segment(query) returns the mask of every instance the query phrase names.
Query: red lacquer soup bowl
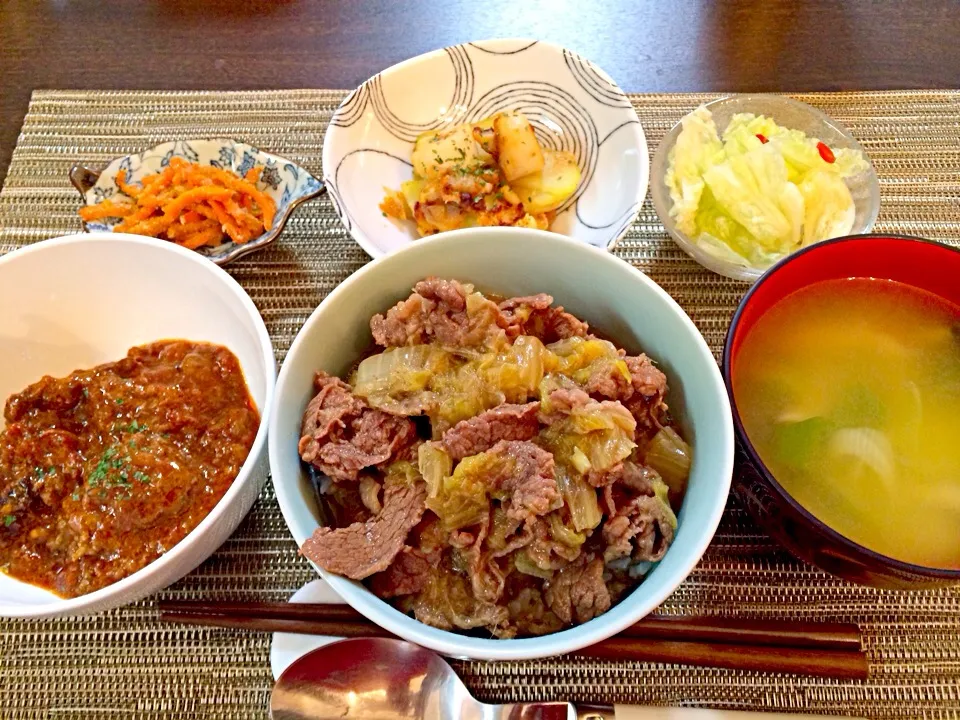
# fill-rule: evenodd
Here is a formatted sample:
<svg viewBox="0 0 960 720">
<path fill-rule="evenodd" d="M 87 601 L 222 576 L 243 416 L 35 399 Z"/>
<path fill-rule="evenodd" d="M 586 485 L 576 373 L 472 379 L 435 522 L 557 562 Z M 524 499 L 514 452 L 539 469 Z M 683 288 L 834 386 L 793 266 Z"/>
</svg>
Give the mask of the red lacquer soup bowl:
<svg viewBox="0 0 960 720">
<path fill-rule="evenodd" d="M 857 583 L 888 588 L 922 588 L 960 583 L 960 570 L 930 568 L 887 557 L 850 540 L 820 521 L 803 507 L 784 489 L 761 459 L 745 430 L 738 408 L 732 379 L 743 342 L 761 317 L 781 299 L 802 288 L 821 281 L 848 278 L 875 278 L 897 281 L 930 292 L 960 306 L 960 250 L 941 244 L 912 237 L 888 235 L 857 235 L 822 242 L 795 253 L 773 267 L 754 285 L 741 302 L 729 329 L 723 355 L 723 373 L 732 408 L 738 441 L 735 491 L 750 513 L 769 534 L 795 555 L 833 574 Z"/>
</svg>

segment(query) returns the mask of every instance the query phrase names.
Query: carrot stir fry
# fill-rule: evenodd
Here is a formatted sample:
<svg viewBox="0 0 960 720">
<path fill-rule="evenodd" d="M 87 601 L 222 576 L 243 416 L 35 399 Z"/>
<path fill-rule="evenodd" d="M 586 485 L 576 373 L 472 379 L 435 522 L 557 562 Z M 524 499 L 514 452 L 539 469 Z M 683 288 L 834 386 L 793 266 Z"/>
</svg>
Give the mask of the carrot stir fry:
<svg viewBox="0 0 960 720">
<path fill-rule="evenodd" d="M 241 245 L 257 237 L 272 226 L 276 210 L 275 201 L 256 187 L 262 168 L 252 168 L 242 178 L 231 172 L 214 167 L 187 162 L 181 158 L 172 158 L 164 171 L 144 177 L 141 185 L 128 184 L 125 170 L 118 171 L 116 182 L 123 195 L 81 208 L 78 214 L 87 222 L 111 218 L 122 218 L 112 231 L 146 235 L 169 240 L 187 248 L 195 249 L 205 245 L 216 246 L 229 240 Z"/>
</svg>

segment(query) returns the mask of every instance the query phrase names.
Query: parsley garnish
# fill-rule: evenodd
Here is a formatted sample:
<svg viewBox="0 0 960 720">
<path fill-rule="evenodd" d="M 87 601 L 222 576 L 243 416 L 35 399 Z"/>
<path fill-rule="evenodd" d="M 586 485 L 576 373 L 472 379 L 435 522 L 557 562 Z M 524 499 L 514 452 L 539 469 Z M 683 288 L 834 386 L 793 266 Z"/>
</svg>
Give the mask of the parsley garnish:
<svg viewBox="0 0 960 720">
<path fill-rule="evenodd" d="M 10 514 L 4 516 L 4 527 L 8 527 L 15 522 L 16 519 L 14 515 L 8 515 Z"/>
<path fill-rule="evenodd" d="M 123 404 L 124 400 L 123 398 L 119 398 L 119 397 L 115 399 L 115 403 L 119 405 L 122 404 Z"/>
<path fill-rule="evenodd" d="M 116 447 L 109 447 L 104 452 L 94 469 L 86 479 L 91 488 L 101 486 L 100 496 L 104 497 L 106 489 L 121 488 L 128 489 L 132 487 L 130 466 L 131 460 L 129 455 L 120 456 Z M 141 483 L 149 483 L 150 477 L 139 471 L 133 471 L 132 476 Z M 116 496 L 121 499 L 128 499 L 133 496 L 129 492 Z M 130 440 L 129 446 L 135 449 L 135 444 Z M 147 426 L 139 425 L 139 429 L 145 430 Z"/>
<path fill-rule="evenodd" d="M 116 454 L 116 449 L 110 446 L 103 454 L 97 465 L 88 477 L 88 482 L 91 487 L 95 487 L 105 480 L 109 471 L 112 466 L 111 460 Z"/>
<path fill-rule="evenodd" d="M 140 424 L 137 420 L 133 420 L 127 427 L 127 431 L 131 433 L 144 432 L 148 430 L 147 424 Z"/>
</svg>

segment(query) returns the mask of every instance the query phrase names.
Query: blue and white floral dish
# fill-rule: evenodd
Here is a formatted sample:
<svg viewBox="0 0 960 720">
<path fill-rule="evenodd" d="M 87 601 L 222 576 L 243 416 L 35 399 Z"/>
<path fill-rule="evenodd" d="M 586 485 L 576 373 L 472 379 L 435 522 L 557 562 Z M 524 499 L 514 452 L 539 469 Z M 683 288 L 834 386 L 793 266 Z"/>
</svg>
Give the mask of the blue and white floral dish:
<svg viewBox="0 0 960 720">
<path fill-rule="evenodd" d="M 283 158 L 260 150 L 248 144 L 228 138 L 168 141 L 148 150 L 114 159 L 98 172 L 79 163 L 70 170 L 70 180 L 79 191 L 86 205 L 96 204 L 120 192 L 115 180 L 119 170 L 125 170 L 127 183 L 139 184 L 143 177 L 161 171 L 173 157 L 232 171 L 241 176 L 254 167 L 264 168 L 256 187 L 276 201 L 277 209 L 272 227 L 257 238 L 245 244 L 227 242 L 215 247 L 206 246 L 196 250 L 218 265 L 223 265 L 266 246 L 278 237 L 292 212 L 298 205 L 323 193 L 324 185 L 305 169 Z M 120 218 L 110 218 L 102 221 L 82 223 L 85 232 L 110 231 L 120 222 Z"/>
<path fill-rule="evenodd" d="M 643 129 L 629 98 L 602 69 L 568 49 L 542 41 L 507 39 L 466 43 L 418 56 L 380 72 L 351 93 L 334 113 L 323 141 L 323 178 L 338 216 L 357 243 L 375 259 L 417 240 L 415 224 L 384 217 L 379 208 L 386 188 L 397 188 L 412 177 L 411 154 L 417 135 L 452 125 L 478 120 L 505 110 L 519 110 L 528 117 L 543 147 L 573 152 L 583 175 L 577 191 L 560 209 L 550 229 L 600 248 L 612 248 L 636 219 L 648 189 L 649 157 Z"/>
</svg>

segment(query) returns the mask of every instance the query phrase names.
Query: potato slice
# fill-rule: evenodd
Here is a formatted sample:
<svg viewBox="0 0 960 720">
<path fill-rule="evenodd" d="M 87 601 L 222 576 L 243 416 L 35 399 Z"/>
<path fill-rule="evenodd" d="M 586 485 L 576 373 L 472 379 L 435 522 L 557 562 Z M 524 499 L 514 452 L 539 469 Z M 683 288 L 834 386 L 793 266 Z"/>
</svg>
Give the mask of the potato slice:
<svg viewBox="0 0 960 720">
<path fill-rule="evenodd" d="M 542 171 L 517 179 L 512 183 L 512 187 L 519 196 L 526 212 L 535 214 L 548 212 L 558 208 L 577 190 L 581 177 L 581 172 L 573 155 L 570 152 L 543 150 L 544 164 Z"/>
<path fill-rule="evenodd" d="M 508 112 L 497 115 L 494 119 L 494 128 L 497 137 L 498 163 L 506 181 L 511 183 L 518 178 L 541 171 L 544 165 L 544 153 L 537 140 L 532 127 L 525 116 L 518 112 Z"/>
<path fill-rule="evenodd" d="M 416 179 L 402 182 L 400 191 L 406 201 L 408 208 L 412 211 L 418 201 L 425 182 L 424 180 Z"/>
<path fill-rule="evenodd" d="M 458 166 L 471 168 L 484 163 L 480 150 L 472 135 L 473 124 L 463 124 L 449 128 L 422 134 L 416 140 L 411 159 L 416 176 L 423 178 L 434 178 Z"/>
</svg>

